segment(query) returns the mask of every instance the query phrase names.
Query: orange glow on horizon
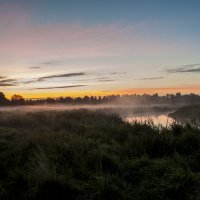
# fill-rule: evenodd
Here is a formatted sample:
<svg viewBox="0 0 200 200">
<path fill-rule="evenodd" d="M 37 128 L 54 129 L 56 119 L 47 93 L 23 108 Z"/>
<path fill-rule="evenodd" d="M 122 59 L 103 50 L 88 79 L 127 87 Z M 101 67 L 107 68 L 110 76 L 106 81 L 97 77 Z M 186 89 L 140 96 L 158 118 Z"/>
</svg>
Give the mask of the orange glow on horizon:
<svg viewBox="0 0 200 200">
<path fill-rule="evenodd" d="M 5 92 L 5 94 L 7 98 L 11 98 L 12 95 L 16 93 L 21 95 L 25 98 L 27 99 L 41 98 L 45 98 L 50 97 L 54 98 L 61 97 L 68 97 L 66 96 L 75 97 L 94 96 L 114 95 L 136 94 L 142 95 L 143 94 L 149 94 L 151 95 L 157 93 L 160 95 L 166 95 L 167 93 L 172 94 L 176 94 L 174 93 L 180 92 L 183 94 L 188 94 L 192 93 L 199 94 L 200 96 L 200 86 L 195 86 L 197 87 L 179 87 L 159 88 L 137 88 L 123 89 L 107 91 L 83 91 L 63 92 L 16 92 Z"/>
<path fill-rule="evenodd" d="M 195 86 L 197 87 L 192 86 L 194 87 L 176 87 L 160 88 L 135 88 L 131 89 L 117 90 L 113 91 L 113 93 L 121 94 L 125 93 L 123 94 L 152 94 L 150 95 L 157 93 L 160 95 L 173 94 L 178 93 L 176 92 L 181 92 L 183 94 L 189 94 L 191 93 L 200 94 L 200 86 Z"/>
</svg>

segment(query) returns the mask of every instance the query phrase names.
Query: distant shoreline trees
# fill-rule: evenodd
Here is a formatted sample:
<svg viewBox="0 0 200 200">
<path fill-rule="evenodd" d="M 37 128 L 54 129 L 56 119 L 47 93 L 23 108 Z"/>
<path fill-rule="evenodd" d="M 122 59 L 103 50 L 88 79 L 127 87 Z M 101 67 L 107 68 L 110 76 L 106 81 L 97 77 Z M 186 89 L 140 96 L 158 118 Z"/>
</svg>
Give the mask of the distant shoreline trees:
<svg viewBox="0 0 200 200">
<path fill-rule="evenodd" d="M 11 105 L 30 105 L 59 104 L 63 104 L 76 105 L 80 104 L 85 105 L 83 104 L 91 105 L 104 104 L 125 105 L 133 105 L 138 104 L 142 105 L 155 104 L 169 104 L 173 105 L 182 104 L 195 104 L 195 103 L 199 104 L 200 102 L 200 96 L 196 94 L 187 94 L 183 95 L 180 93 L 172 94 L 168 94 L 164 96 L 159 96 L 157 93 L 152 95 L 147 94 L 139 95 L 135 94 L 127 95 L 119 95 L 97 96 L 88 96 L 72 98 L 73 97 L 68 97 L 50 98 L 50 97 L 42 99 L 25 99 L 20 95 L 16 95 L 18 94 L 13 95 L 10 100 L 5 97 L 4 93 L 0 92 L 0 106 Z"/>
</svg>

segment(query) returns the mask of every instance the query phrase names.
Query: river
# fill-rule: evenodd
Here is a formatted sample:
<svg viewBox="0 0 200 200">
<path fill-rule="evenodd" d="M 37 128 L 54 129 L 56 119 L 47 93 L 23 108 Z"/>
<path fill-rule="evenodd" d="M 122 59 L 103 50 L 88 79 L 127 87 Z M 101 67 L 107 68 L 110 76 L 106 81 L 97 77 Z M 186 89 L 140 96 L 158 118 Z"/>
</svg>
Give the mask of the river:
<svg viewBox="0 0 200 200">
<path fill-rule="evenodd" d="M 146 123 L 144 122 L 149 123 L 153 122 L 156 126 L 157 125 L 167 126 L 173 123 L 174 121 L 175 120 L 167 115 L 169 114 L 142 114 L 140 115 L 134 115 L 125 117 L 125 120 L 131 123 L 137 122 Z"/>
</svg>

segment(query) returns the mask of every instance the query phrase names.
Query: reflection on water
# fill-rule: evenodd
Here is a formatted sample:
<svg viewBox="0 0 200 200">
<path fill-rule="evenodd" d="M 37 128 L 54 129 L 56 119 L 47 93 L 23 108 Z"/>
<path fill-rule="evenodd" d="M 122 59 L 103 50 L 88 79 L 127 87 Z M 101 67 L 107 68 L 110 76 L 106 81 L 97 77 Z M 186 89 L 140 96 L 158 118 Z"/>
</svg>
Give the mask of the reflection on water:
<svg viewBox="0 0 200 200">
<path fill-rule="evenodd" d="M 125 120 L 131 123 L 135 122 L 135 121 L 144 123 L 145 122 L 152 122 L 156 125 L 160 125 L 165 126 L 172 124 L 174 121 L 174 119 L 170 117 L 166 114 L 162 114 L 160 115 L 149 115 L 131 116 L 125 117 Z"/>
</svg>

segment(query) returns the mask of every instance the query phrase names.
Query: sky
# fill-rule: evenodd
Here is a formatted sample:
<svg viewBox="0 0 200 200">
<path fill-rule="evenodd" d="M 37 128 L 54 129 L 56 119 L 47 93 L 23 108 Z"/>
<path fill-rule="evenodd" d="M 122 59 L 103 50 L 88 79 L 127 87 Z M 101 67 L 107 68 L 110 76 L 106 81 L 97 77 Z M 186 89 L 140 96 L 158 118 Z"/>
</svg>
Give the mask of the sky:
<svg viewBox="0 0 200 200">
<path fill-rule="evenodd" d="M 14 94 L 20 94 L 26 98 L 36 98 L 47 97 L 95 95 L 145 93 L 157 93 L 161 95 L 179 92 L 200 94 L 200 11 L 200 0 L 100 0 L 33 0 L 0 0 L 0 90 L 9 98 Z"/>
</svg>

